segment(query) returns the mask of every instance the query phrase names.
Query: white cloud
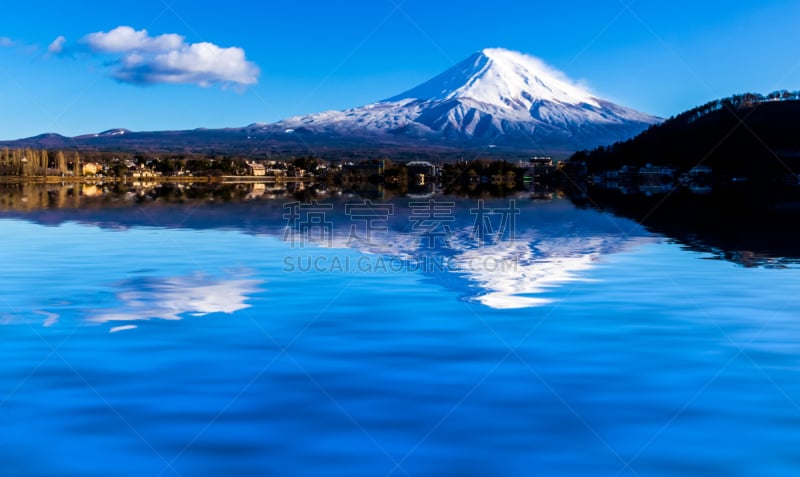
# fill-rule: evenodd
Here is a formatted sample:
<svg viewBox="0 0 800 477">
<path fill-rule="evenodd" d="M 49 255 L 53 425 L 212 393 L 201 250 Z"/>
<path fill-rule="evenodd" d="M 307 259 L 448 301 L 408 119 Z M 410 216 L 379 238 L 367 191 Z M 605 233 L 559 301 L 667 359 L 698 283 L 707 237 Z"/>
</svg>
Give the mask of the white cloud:
<svg viewBox="0 0 800 477">
<path fill-rule="evenodd" d="M 108 32 L 98 32 L 87 35 L 83 40 L 93 51 L 107 53 L 124 53 L 133 51 L 148 52 L 165 52 L 181 48 L 184 44 L 184 37 L 176 34 L 165 34 L 155 37 L 151 37 L 146 30 L 136 30 L 128 26 L 120 26 Z"/>
<path fill-rule="evenodd" d="M 124 55 L 112 76 L 121 81 L 136 84 L 156 84 L 161 83 L 184 84 L 195 84 L 205 87 L 221 83 L 226 84 L 249 85 L 257 83 L 257 79 L 260 72 L 256 65 L 246 60 L 244 50 L 236 47 L 222 48 L 213 44 L 205 43 L 186 44 L 177 49 L 154 55 L 150 55 L 134 52 Z"/>
<path fill-rule="evenodd" d="M 64 47 L 67 41 L 64 36 L 58 36 L 48 47 L 48 53 L 56 55 L 61 53 L 64 51 Z"/>
<path fill-rule="evenodd" d="M 207 87 L 218 84 L 225 86 L 243 87 L 257 83 L 260 70 L 256 64 L 247 60 L 244 50 L 238 47 L 221 47 L 209 42 L 187 43 L 182 35 L 174 34 L 167 34 L 152 36 L 145 30 L 137 30 L 128 26 L 121 26 L 107 32 L 98 32 L 87 35 L 81 40 L 92 53 L 115 56 L 109 75 L 119 81 L 139 85 L 164 84 L 191 84 Z M 63 50 L 63 42 L 55 46 Z"/>
<path fill-rule="evenodd" d="M 16 52 L 28 56 L 32 56 L 38 53 L 39 49 L 39 46 L 35 44 L 31 44 L 24 41 L 16 40 L 12 38 L 4 36 L 0 36 L 0 48 L 7 48 L 12 49 Z"/>
</svg>

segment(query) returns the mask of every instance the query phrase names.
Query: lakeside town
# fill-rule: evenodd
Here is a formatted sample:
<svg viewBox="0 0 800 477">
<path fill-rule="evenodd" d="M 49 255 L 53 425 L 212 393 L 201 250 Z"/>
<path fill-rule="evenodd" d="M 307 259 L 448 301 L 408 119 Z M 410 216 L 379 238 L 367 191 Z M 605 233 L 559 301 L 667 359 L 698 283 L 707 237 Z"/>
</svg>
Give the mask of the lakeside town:
<svg viewBox="0 0 800 477">
<path fill-rule="evenodd" d="M 647 164 L 601 170 L 581 160 L 558 161 L 546 155 L 512 162 L 490 158 L 449 162 L 426 160 L 393 160 L 387 157 L 368 160 L 328 160 L 311 156 L 277 159 L 197 154 L 153 155 L 89 151 L 58 151 L 5 148 L 0 155 L 0 208 L 7 210 L 29 210 L 44 207 L 74 207 L 122 198 L 139 202 L 200 200 L 211 201 L 274 199 L 308 200 L 349 194 L 372 199 L 390 199 L 396 197 L 431 198 L 440 195 L 462 196 L 471 198 L 521 196 L 536 200 L 548 200 L 565 195 L 582 201 L 594 196 L 593 203 L 606 201 L 610 196 L 596 197 L 601 191 L 627 196 L 660 196 L 679 191 L 691 201 L 717 192 L 731 198 L 740 195 L 757 196 L 765 203 L 793 204 L 800 195 L 798 176 L 776 179 L 766 186 L 745 176 L 718 175 L 710 166 L 701 164 L 685 170 L 669 165 Z"/>
<path fill-rule="evenodd" d="M 512 189 L 518 184 L 576 182 L 586 181 L 611 188 L 639 186 L 642 191 L 653 192 L 676 185 L 711 186 L 711 167 L 697 166 L 687 172 L 669 166 L 625 166 L 620 169 L 588 173 L 586 162 L 568 161 L 555 161 L 548 155 L 515 162 L 495 159 L 480 159 L 438 163 L 426 160 L 394 161 L 389 158 L 380 158 L 355 162 L 346 160 L 327 160 L 310 156 L 278 160 L 269 160 L 220 155 L 186 154 L 159 156 L 125 153 L 61 151 L 4 148 L 0 157 L 0 181 L 8 183 L 19 182 L 140 182 L 239 182 L 248 180 L 274 182 L 315 182 L 350 185 L 368 182 L 384 184 L 391 188 L 417 187 L 439 183 L 491 184 Z"/>
<path fill-rule="evenodd" d="M 626 194 L 638 191 L 647 195 L 665 193 L 677 186 L 696 194 L 706 194 L 711 191 L 710 170 L 700 169 L 681 175 L 669 168 L 627 168 L 602 174 L 588 175 L 584 164 L 554 161 L 551 157 L 543 156 L 516 162 L 481 160 L 440 163 L 421 161 L 396 162 L 387 158 L 364 161 L 331 161 L 310 157 L 297 158 L 281 161 L 218 157 L 146 157 L 139 155 L 98 155 L 27 150 L 3 152 L 1 166 L 6 175 L 0 177 L 0 211 L 96 207 L 115 207 L 127 204 L 207 202 L 216 203 L 268 200 L 297 200 L 305 202 L 347 196 L 354 196 L 376 200 L 389 200 L 400 197 L 431 199 L 440 196 L 458 196 L 478 199 L 512 197 L 549 202 L 559 197 L 586 199 L 594 188 L 605 190 L 617 189 Z M 49 159 L 45 170 L 43 160 Z"/>
</svg>

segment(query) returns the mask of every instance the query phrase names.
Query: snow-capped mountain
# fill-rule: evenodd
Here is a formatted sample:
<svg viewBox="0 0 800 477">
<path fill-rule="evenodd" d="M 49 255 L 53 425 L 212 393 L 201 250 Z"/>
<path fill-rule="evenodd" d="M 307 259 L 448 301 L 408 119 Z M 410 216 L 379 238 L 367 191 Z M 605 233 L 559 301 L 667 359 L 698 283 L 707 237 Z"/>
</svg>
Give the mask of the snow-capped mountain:
<svg viewBox="0 0 800 477">
<path fill-rule="evenodd" d="M 81 136 L 78 136 L 78 138 L 102 138 L 109 137 L 120 136 L 131 133 L 131 131 L 126 129 L 120 128 L 115 129 L 111 129 L 98 133 Z"/>
<path fill-rule="evenodd" d="M 486 49 L 473 55 L 442 74 L 423 84 L 406 92 L 377 103 L 344 111 L 331 111 L 288 119 L 272 125 L 254 124 L 252 130 L 270 131 L 301 132 L 340 136 L 386 136 L 420 138 L 444 138 L 452 141 L 476 144 L 515 144 L 528 148 L 575 150 L 628 139 L 661 119 L 598 98 L 537 58 L 505 49 Z"/>
<path fill-rule="evenodd" d="M 661 119 L 598 98 L 537 58 L 504 49 L 486 49 L 473 55 L 435 78 L 406 92 L 376 103 L 344 111 L 332 111 L 287 119 L 273 124 L 258 123 L 238 128 L 138 132 L 116 129 L 69 138 L 52 134 L 17 140 L 0 142 L 0 146 L 105 150 L 205 152 L 234 151 L 250 154 L 296 155 L 310 153 L 339 158 L 346 154 L 360 157 L 397 152 L 432 153 L 461 157 L 463 152 L 484 153 L 486 147 L 497 147 L 496 152 L 515 154 L 539 153 L 565 157 L 577 150 L 592 148 L 631 138 Z"/>
</svg>

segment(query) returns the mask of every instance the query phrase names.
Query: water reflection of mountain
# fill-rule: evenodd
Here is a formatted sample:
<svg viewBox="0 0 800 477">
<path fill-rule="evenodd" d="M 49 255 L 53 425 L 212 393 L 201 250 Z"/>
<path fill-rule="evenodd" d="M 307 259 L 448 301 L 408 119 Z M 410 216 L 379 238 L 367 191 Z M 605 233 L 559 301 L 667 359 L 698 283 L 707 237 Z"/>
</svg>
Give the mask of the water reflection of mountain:
<svg viewBox="0 0 800 477">
<path fill-rule="evenodd" d="M 451 233 L 444 237 L 434 237 L 434 243 L 428 233 L 415 233 L 412 226 L 409 231 L 408 219 L 413 213 L 402 209 L 386 231 L 373 235 L 371 242 L 354 240 L 345 228 L 335 228 L 332 240 L 324 245 L 333 248 L 354 248 L 362 252 L 403 260 L 409 269 L 424 270 L 433 281 L 460 288 L 466 298 L 492 308 L 501 309 L 536 307 L 551 302 L 546 293 L 554 288 L 585 279 L 586 274 L 608 255 L 620 253 L 637 245 L 657 240 L 635 224 L 603 215 L 574 209 L 564 200 L 544 204 L 514 202 L 520 213 L 512 232 L 499 230 L 499 217 L 491 223 L 494 235 L 481 242 L 476 236 L 476 217 L 468 212 L 475 202 L 461 200 L 456 203 L 456 218 L 451 224 Z M 483 204 L 488 209 L 508 208 L 508 201 L 491 201 Z M 462 282 L 453 282 L 453 276 L 462 278 Z"/>
<path fill-rule="evenodd" d="M 139 226 L 203 229 L 236 229 L 251 233 L 282 236 L 286 224 L 283 206 L 286 202 L 315 200 L 340 204 L 338 225 L 348 234 L 351 220 L 343 213 L 344 204 L 364 198 L 361 194 L 350 194 L 322 185 L 290 184 L 223 184 L 194 186 L 189 184 L 99 184 L 53 184 L 7 184 L 0 186 L 0 216 L 16 217 L 52 225 L 70 221 L 89 223 L 103 227 L 120 228 Z M 750 190 L 743 186 L 737 188 L 721 189 L 708 194 L 698 194 L 680 188 L 670 194 L 624 195 L 618 191 L 591 187 L 588 199 L 584 194 L 572 200 L 579 206 L 595 206 L 637 222 L 641 221 L 651 231 L 674 239 L 690 248 L 747 266 L 782 266 L 800 260 L 800 246 L 793 238 L 795 224 L 800 216 L 800 200 L 775 195 L 776 191 Z M 520 218 L 520 238 L 529 230 L 542 230 L 555 224 L 570 223 L 572 212 L 561 209 L 551 223 L 532 223 L 527 213 Z M 374 202 L 398 200 L 397 217 L 409 213 L 407 202 L 412 201 L 441 200 L 442 196 L 426 190 L 427 194 L 417 194 L 404 199 L 389 199 L 382 196 L 368 195 Z M 553 191 L 534 191 L 516 195 L 518 204 L 526 204 L 526 212 L 535 207 L 531 201 L 546 198 L 544 206 L 554 197 Z M 642 233 L 635 225 L 624 221 L 611 235 L 631 230 Z M 475 199 L 457 199 L 467 211 L 475 203 Z M 406 219 L 394 223 L 404 234 L 410 225 Z M 401 239 L 396 229 L 392 237 L 383 239 L 391 243 Z M 551 203 L 538 211 L 559 209 Z M 459 227 L 469 227 L 469 213 Z"/>
<path fill-rule="evenodd" d="M 222 229 L 272 237 L 287 242 L 286 253 L 300 256 L 341 251 L 356 251 L 368 257 L 382 257 L 403 264 L 408 269 L 421 271 L 427 278 L 449 288 L 458 289 L 465 298 L 495 308 L 518 308 L 546 304 L 549 289 L 582 279 L 604 256 L 617 253 L 654 238 L 635 223 L 591 210 L 576 208 L 567 200 L 542 201 L 540 195 L 525 193 L 512 198 L 479 200 L 444 196 L 417 196 L 389 201 L 333 194 L 319 194 L 313 202 L 297 201 L 292 195 L 276 201 L 263 199 L 264 188 L 256 187 L 251 190 L 243 189 L 227 199 L 218 195 L 190 200 L 185 197 L 177 201 L 139 193 L 110 194 L 80 198 L 80 207 L 45 206 L 32 210 L 7 210 L 0 213 L 0 217 L 23 219 L 49 225 L 78 222 L 105 228 L 153 227 L 203 230 Z M 291 218 L 296 206 L 297 211 L 313 212 L 318 216 Z M 136 315 L 138 310 L 130 309 L 125 315 Z M 160 286 L 154 289 L 160 293 L 168 290 Z M 372 260 L 365 271 L 378 264 Z"/>
<path fill-rule="evenodd" d="M 781 267 L 800 262 L 800 243 L 796 239 L 797 224 L 800 219 L 800 202 L 785 194 L 777 195 L 781 190 L 761 190 L 743 185 L 738 187 L 718 188 L 712 193 L 701 195 L 679 188 L 667 194 L 653 195 L 625 195 L 618 191 L 596 188 L 591 189 L 588 196 L 573 200 L 578 206 L 595 207 L 641 223 L 649 230 L 671 238 L 693 250 L 712 254 L 723 260 L 728 260 L 747 267 Z"/>
</svg>

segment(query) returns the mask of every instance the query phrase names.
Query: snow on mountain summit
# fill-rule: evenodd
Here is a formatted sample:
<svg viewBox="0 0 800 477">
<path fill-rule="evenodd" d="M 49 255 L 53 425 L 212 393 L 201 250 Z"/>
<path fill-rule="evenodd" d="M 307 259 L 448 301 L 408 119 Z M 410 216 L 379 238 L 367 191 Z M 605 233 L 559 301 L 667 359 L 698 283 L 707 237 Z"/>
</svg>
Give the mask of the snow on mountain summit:
<svg viewBox="0 0 800 477">
<path fill-rule="evenodd" d="M 456 99 L 469 99 L 486 104 L 517 109 L 527 109 L 537 100 L 555 101 L 567 104 L 578 104 L 585 103 L 598 107 L 600 106 L 590 94 L 571 82 L 564 74 L 548 66 L 540 59 L 517 52 L 499 48 L 479 51 L 441 75 L 411 90 L 387 100 L 391 102 L 406 99 L 417 99 L 433 101 Z"/>
<path fill-rule="evenodd" d="M 598 98 L 538 58 L 506 49 L 494 48 L 480 51 L 427 82 L 398 95 L 376 103 L 343 111 L 331 111 L 287 119 L 264 129 L 296 130 L 340 136 L 382 136 L 450 140 L 476 145 L 503 142 L 537 149 L 570 150 L 592 147 L 630 138 L 653 124 L 658 123 L 660 119 Z"/>
</svg>

